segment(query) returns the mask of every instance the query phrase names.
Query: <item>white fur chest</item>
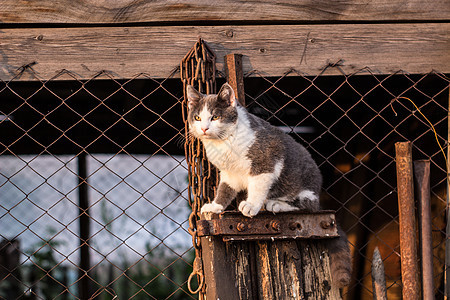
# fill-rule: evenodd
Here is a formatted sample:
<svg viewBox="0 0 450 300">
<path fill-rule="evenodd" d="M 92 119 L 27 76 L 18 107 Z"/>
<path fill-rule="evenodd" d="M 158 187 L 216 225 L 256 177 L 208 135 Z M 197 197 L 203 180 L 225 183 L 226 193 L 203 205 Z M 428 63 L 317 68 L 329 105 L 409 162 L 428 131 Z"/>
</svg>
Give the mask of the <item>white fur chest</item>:
<svg viewBox="0 0 450 300">
<path fill-rule="evenodd" d="M 238 119 L 235 132 L 226 139 L 222 140 L 208 139 L 203 140 L 207 155 L 209 161 L 217 167 L 222 172 L 232 173 L 233 172 L 244 174 L 248 174 L 251 166 L 251 162 L 247 157 L 248 150 L 255 140 L 255 133 L 251 128 L 245 112 L 238 110 Z"/>
</svg>

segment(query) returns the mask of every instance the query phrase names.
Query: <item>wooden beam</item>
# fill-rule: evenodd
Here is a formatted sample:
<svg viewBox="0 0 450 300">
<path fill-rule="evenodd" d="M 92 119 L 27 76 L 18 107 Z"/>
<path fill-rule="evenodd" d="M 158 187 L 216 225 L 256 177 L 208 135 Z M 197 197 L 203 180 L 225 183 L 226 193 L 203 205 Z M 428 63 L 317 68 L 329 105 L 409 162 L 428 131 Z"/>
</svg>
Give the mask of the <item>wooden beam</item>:
<svg viewBox="0 0 450 300">
<path fill-rule="evenodd" d="M 79 223 L 79 232 L 80 244 L 79 251 L 80 255 L 78 275 L 79 276 L 78 283 L 78 292 L 81 299 L 89 299 L 92 295 L 92 285 L 90 276 L 91 262 L 90 249 L 91 227 L 91 222 L 89 214 L 89 206 L 90 208 L 87 179 L 88 178 L 87 169 L 87 156 L 85 151 L 78 156 L 78 179 L 79 215 L 78 219 Z"/>
<path fill-rule="evenodd" d="M 178 66 L 180 61 L 198 39 L 202 37 L 217 55 L 217 70 L 223 70 L 225 55 L 231 53 L 241 53 L 244 73 L 257 70 L 252 76 L 265 75 L 280 76 L 293 68 L 307 75 L 317 75 L 328 65 L 338 64 L 343 72 L 350 73 L 368 66 L 376 73 L 390 74 L 401 69 L 411 73 L 425 73 L 434 69 L 439 72 L 450 73 L 450 23 L 433 24 L 422 23 L 418 24 L 374 24 L 294 25 L 228 26 L 215 26 L 123 27 L 3 29 L 1 34 L 0 55 L 0 80 L 9 80 L 18 74 L 24 65 L 31 65 L 39 79 L 51 79 L 62 69 L 70 70 L 78 79 L 88 79 L 103 69 L 110 71 L 115 78 L 131 78 L 139 73 L 144 72 L 158 78 L 165 78 Z M 20 80 L 30 80 L 37 79 L 27 69 L 21 76 Z M 341 74 L 337 68 L 328 68 L 326 75 Z M 58 80 L 73 79 L 69 76 L 59 76 Z"/>
<path fill-rule="evenodd" d="M 232 54 L 227 54 L 224 58 L 225 67 L 227 80 L 234 90 L 237 98 L 240 104 L 245 107 L 245 99 L 244 82 L 243 77 L 242 58 L 241 54 L 230 53 Z"/>
<path fill-rule="evenodd" d="M 0 23 L 70 23 L 75 24 L 98 23 L 172 22 L 199 21 L 267 21 L 274 22 L 278 21 L 299 22 L 324 21 L 351 21 L 410 20 L 448 20 L 450 13 L 450 0 L 408 0 L 396 1 L 382 0 L 364 1 L 352 0 L 336 1 L 332 0 L 316 1 L 307 0 L 259 1 L 243 1 L 223 0 L 209 1 L 203 0 L 169 1 L 163 0 L 145 1 L 123 0 L 112 1 L 96 0 L 77 1 L 65 0 L 45 0 L 29 2 L 30 1 L 0 0 Z"/>
</svg>

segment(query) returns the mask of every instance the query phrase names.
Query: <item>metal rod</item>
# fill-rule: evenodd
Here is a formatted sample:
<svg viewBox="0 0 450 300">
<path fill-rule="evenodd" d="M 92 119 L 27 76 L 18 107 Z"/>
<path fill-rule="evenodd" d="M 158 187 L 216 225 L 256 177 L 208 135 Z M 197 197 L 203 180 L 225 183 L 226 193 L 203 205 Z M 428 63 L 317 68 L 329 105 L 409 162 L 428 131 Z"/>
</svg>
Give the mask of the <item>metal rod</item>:
<svg viewBox="0 0 450 300">
<path fill-rule="evenodd" d="M 444 299 L 448 299 L 450 295 L 450 222 L 447 220 L 450 220 L 450 182 L 449 178 L 450 152 L 450 145 L 449 147 L 450 141 L 450 88 L 449 91 L 449 95 L 448 108 L 449 106 L 447 121 L 448 126 L 447 149 L 447 160 L 446 162 L 447 166 L 446 171 L 447 169 L 447 198 L 446 209 L 447 219 L 446 231 L 445 254 L 445 266 L 444 264 L 445 270 L 444 269 L 445 286 Z"/>
<path fill-rule="evenodd" d="M 79 227 L 80 249 L 79 277 L 78 290 L 80 299 L 88 299 L 91 297 L 90 280 L 88 273 L 90 269 L 90 255 L 89 248 L 90 228 L 89 205 L 87 179 L 87 168 L 86 153 L 84 152 L 78 156 L 78 176 L 79 184 L 78 188 L 79 202 Z"/>
<path fill-rule="evenodd" d="M 430 300 L 434 299 L 433 270 L 433 261 L 432 238 L 431 217 L 430 194 L 430 160 L 419 160 L 414 162 L 414 173 L 416 181 L 418 202 L 420 213 L 420 229 L 421 251 L 422 273 L 422 291 L 424 300 Z"/>
<path fill-rule="evenodd" d="M 413 171 L 411 153 L 412 146 L 410 142 L 399 142 L 395 144 L 396 154 L 397 178 L 398 201 L 399 209 L 399 218 L 401 262 L 402 282 L 403 286 L 402 293 L 404 299 L 420 299 L 419 269 L 418 265 L 416 243 L 416 233 L 415 212 L 413 182 Z"/>
<path fill-rule="evenodd" d="M 372 275 L 373 297 L 374 300 L 387 300 L 387 295 L 385 275 L 385 271 L 383 262 L 378 247 L 376 247 L 373 254 L 372 263 Z"/>
</svg>

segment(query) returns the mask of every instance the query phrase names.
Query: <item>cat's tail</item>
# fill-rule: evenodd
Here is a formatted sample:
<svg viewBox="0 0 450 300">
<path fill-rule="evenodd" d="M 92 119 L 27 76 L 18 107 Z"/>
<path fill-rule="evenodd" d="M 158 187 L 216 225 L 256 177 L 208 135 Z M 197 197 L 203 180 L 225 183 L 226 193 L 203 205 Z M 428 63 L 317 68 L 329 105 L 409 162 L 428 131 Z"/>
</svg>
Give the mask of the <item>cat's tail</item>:
<svg viewBox="0 0 450 300">
<path fill-rule="evenodd" d="M 330 268 L 332 280 L 332 284 L 340 288 L 344 287 L 349 285 L 351 280 L 352 267 L 352 263 L 349 246 L 346 234 L 341 230 L 338 225 L 338 233 L 341 237 L 325 241 L 329 252 L 330 260 Z"/>
</svg>

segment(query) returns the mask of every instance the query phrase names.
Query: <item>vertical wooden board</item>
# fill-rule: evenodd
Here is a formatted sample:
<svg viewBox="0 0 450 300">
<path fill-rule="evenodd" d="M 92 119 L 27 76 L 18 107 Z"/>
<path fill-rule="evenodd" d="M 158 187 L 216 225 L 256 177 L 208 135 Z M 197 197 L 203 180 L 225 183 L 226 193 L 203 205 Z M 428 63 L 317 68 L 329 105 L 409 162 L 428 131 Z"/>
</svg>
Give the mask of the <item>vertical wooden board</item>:
<svg viewBox="0 0 450 300">
<path fill-rule="evenodd" d="M 322 242 L 318 241 L 305 240 L 303 241 L 298 241 L 297 244 L 299 249 L 302 262 L 302 272 L 304 281 L 303 282 L 304 299 L 328 299 L 332 300 L 341 299 L 339 289 L 331 286 L 331 278 L 328 251 Z"/>
<path fill-rule="evenodd" d="M 252 266 L 252 259 L 254 258 L 252 248 L 254 243 L 248 242 L 228 242 L 226 247 L 227 249 L 227 253 L 231 259 L 232 263 L 234 267 L 235 280 L 235 284 L 237 289 L 238 299 L 244 300 L 247 299 L 256 299 L 256 295 L 253 286 L 254 281 L 253 277 L 256 275 L 253 271 Z"/>
<path fill-rule="evenodd" d="M 243 76 L 242 55 L 233 53 L 225 56 L 224 60 L 226 75 L 228 83 L 231 85 L 235 92 L 236 97 L 241 105 L 245 107 L 245 96 Z"/>
<path fill-rule="evenodd" d="M 280 282 L 276 285 L 277 289 L 276 288 L 277 295 L 280 295 L 279 299 L 303 299 L 304 297 L 301 288 L 301 280 L 302 272 L 300 254 L 296 244 L 294 241 L 277 241 L 271 244 L 271 250 L 272 254 L 270 258 L 273 266 L 277 266 L 275 270 Z"/>
<path fill-rule="evenodd" d="M 225 244 L 220 237 L 206 237 L 201 238 L 202 250 L 202 257 L 205 280 L 206 288 L 206 299 L 217 299 L 228 300 L 226 299 L 232 300 L 239 299 L 235 283 L 235 276 L 233 268 L 231 267 L 233 262 L 229 255 Z"/>
<path fill-rule="evenodd" d="M 257 243 L 258 277 L 259 293 L 260 299 L 303 299 L 304 297 L 301 287 L 302 268 L 301 265 L 300 254 L 294 241 L 277 241 L 273 242 L 267 241 Z"/>
<path fill-rule="evenodd" d="M 270 262 L 268 258 L 269 256 L 269 251 L 267 242 L 258 242 L 257 245 L 256 256 L 257 254 L 257 265 L 258 279 L 258 283 L 259 299 L 275 299 L 274 292 L 274 284 L 272 275 L 271 270 Z"/>
</svg>

